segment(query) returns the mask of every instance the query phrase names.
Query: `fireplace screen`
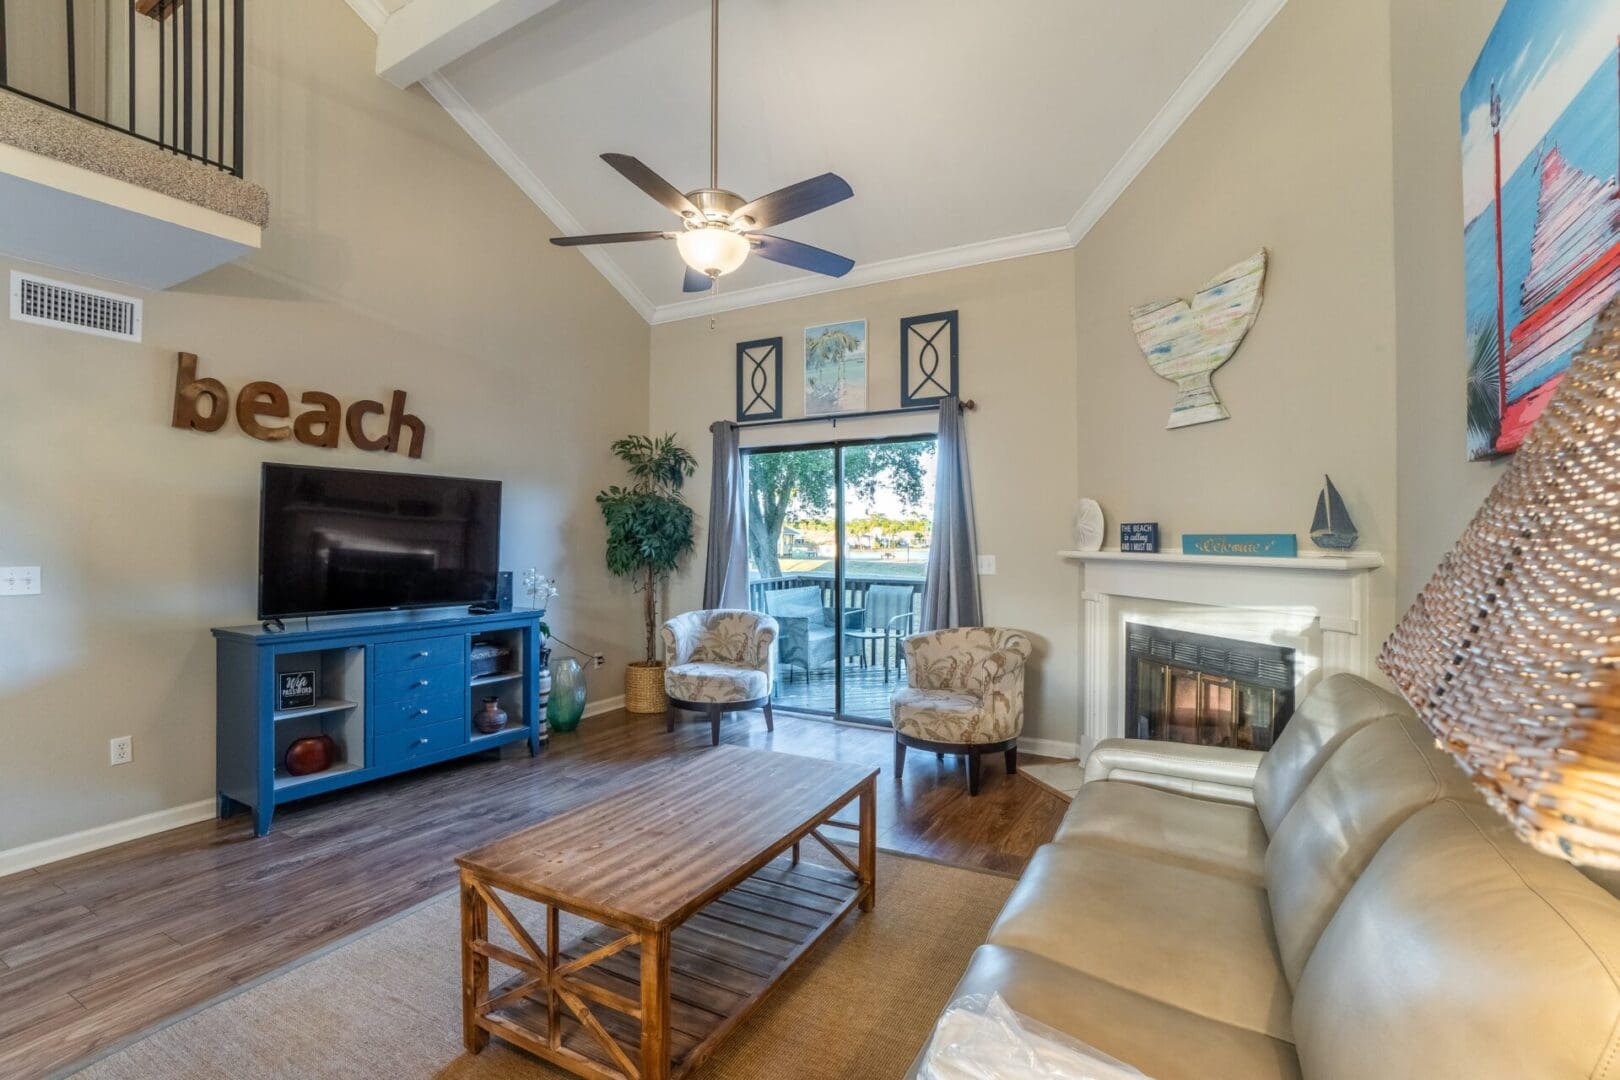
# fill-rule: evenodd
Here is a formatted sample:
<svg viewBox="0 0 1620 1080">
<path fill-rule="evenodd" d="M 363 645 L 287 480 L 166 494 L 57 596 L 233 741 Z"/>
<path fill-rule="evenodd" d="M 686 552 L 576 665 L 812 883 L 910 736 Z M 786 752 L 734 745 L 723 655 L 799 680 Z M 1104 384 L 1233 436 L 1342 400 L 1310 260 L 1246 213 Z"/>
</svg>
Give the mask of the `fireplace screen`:
<svg viewBox="0 0 1620 1080">
<path fill-rule="evenodd" d="M 1261 750 L 1268 750 L 1293 711 L 1294 700 L 1294 650 L 1128 622 L 1126 626 L 1127 645 L 1126 728 L 1130 737 Z"/>
</svg>

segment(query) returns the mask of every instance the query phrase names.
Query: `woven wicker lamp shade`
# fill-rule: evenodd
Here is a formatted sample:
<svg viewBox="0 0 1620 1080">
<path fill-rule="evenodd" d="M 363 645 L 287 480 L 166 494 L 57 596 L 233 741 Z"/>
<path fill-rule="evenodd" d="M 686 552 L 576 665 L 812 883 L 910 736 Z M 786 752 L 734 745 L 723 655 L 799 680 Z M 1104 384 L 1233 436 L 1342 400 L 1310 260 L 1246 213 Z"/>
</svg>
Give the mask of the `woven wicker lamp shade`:
<svg viewBox="0 0 1620 1080">
<path fill-rule="evenodd" d="M 1607 305 L 1538 422 L 1470 525 L 1385 645 L 1379 663 L 1440 741 L 1460 762 L 1491 802 L 1535 848 L 1587 865 L 1620 869 L 1620 299 Z"/>
</svg>

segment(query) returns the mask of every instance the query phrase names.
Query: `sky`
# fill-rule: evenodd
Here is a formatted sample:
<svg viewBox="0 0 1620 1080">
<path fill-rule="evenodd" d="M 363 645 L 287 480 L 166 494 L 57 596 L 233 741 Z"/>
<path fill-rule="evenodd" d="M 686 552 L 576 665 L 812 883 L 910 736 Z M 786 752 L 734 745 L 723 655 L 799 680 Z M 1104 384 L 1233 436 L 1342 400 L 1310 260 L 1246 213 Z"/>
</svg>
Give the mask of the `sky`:
<svg viewBox="0 0 1620 1080">
<path fill-rule="evenodd" d="M 1508 177 L 1535 151 L 1542 136 L 1601 64 L 1610 61 L 1620 29 L 1620 0 L 1508 0 L 1460 94 L 1465 221 L 1472 221 L 1493 199 L 1492 136 L 1489 112 L 1490 89 L 1493 78 L 1502 99 L 1504 121 L 1502 131 L 1503 176 Z"/>
</svg>

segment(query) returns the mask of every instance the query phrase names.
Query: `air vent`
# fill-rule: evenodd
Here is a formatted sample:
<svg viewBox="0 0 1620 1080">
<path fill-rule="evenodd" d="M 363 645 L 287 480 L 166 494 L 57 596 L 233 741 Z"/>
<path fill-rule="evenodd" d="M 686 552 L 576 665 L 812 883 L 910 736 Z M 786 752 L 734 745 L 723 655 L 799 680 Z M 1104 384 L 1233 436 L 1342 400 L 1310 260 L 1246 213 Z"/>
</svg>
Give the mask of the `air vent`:
<svg viewBox="0 0 1620 1080">
<path fill-rule="evenodd" d="M 11 277 L 11 319 L 133 342 L 141 342 L 142 302 L 137 299 L 13 271 Z"/>
</svg>

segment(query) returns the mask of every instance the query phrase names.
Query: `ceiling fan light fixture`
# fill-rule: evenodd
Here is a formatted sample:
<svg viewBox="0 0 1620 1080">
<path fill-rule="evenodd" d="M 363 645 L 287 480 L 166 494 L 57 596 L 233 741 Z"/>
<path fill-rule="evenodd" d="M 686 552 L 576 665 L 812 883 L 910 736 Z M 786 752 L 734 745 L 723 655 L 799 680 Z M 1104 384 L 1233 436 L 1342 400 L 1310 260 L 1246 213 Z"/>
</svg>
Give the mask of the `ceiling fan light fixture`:
<svg viewBox="0 0 1620 1080">
<path fill-rule="evenodd" d="M 690 228 L 677 236 L 677 245 L 683 261 L 694 270 L 712 277 L 717 277 L 734 271 L 742 265 L 750 251 L 749 241 L 742 235 L 720 226 Z"/>
</svg>

